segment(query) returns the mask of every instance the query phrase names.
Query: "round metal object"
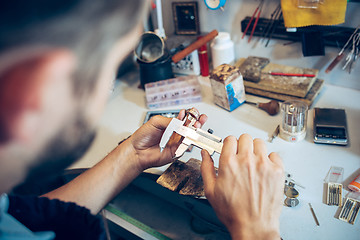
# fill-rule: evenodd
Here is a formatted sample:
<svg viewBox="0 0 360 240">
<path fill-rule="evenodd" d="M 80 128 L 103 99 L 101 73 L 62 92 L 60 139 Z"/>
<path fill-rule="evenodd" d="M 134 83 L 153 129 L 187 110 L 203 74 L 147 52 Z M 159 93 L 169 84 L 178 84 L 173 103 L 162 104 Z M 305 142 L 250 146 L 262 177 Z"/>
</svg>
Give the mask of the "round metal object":
<svg viewBox="0 0 360 240">
<path fill-rule="evenodd" d="M 290 198 L 295 198 L 299 196 L 299 192 L 294 188 L 292 187 L 288 187 L 286 190 L 285 195 Z"/>
<path fill-rule="evenodd" d="M 188 110 L 187 108 L 186 113 L 188 116 L 188 117 L 192 116 L 191 117 L 196 119 L 197 120 L 199 119 L 200 115 L 200 114 L 197 109 L 193 108 L 189 109 Z"/>
<path fill-rule="evenodd" d="M 146 63 L 152 63 L 164 56 L 165 49 L 165 45 L 164 41 L 161 37 L 156 34 L 152 32 L 145 32 L 141 37 L 140 41 L 136 48 L 135 49 L 135 54 L 139 61 Z"/>
<path fill-rule="evenodd" d="M 284 201 L 284 204 L 288 207 L 294 207 L 298 205 L 299 204 L 299 200 L 296 198 L 288 198 L 290 197 L 286 198 Z"/>
</svg>

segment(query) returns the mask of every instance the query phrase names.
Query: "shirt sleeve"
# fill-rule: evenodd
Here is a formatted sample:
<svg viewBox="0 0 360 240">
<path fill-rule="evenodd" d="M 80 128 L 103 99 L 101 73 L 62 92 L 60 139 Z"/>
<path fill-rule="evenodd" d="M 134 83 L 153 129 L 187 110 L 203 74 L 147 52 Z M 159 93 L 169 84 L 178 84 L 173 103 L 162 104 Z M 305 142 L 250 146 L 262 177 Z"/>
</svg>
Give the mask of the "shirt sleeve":
<svg viewBox="0 0 360 240">
<path fill-rule="evenodd" d="M 42 231 L 53 231 L 56 235 L 56 239 L 107 239 L 103 222 L 100 216 L 96 215 L 92 215 L 88 209 L 84 207 L 81 207 L 74 203 L 64 202 L 56 199 L 52 200 L 44 197 L 30 196 L 9 196 L 9 203 L 10 201 L 8 212 L 11 215 L 33 232 Z"/>
</svg>

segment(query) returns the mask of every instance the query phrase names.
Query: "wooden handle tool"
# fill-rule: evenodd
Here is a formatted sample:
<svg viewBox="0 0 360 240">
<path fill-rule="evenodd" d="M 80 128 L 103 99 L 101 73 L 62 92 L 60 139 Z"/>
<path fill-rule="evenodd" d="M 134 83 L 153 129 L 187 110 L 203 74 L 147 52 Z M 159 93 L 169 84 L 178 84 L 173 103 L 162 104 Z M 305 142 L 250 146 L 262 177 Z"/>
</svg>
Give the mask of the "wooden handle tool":
<svg viewBox="0 0 360 240">
<path fill-rule="evenodd" d="M 280 107 L 279 102 L 275 100 L 271 100 L 270 102 L 266 103 L 259 103 L 251 102 L 246 100 L 245 103 L 251 104 L 254 105 L 268 113 L 268 114 L 272 116 L 278 114 L 280 109 Z"/>
<path fill-rule="evenodd" d="M 183 50 L 177 53 L 172 57 L 172 61 L 175 63 L 179 62 L 182 59 L 192 52 L 213 39 L 218 35 L 218 31 L 217 30 L 213 30 L 213 31 L 209 33 L 203 37 L 194 42 L 187 47 Z"/>
</svg>

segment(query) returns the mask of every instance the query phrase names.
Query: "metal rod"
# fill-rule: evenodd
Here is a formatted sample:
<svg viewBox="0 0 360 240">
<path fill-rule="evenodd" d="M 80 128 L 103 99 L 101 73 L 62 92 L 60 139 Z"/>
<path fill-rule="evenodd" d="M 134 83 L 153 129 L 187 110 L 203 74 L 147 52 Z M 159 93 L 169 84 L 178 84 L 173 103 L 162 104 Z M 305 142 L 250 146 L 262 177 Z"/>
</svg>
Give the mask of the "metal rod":
<svg viewBox="0 0 360 240">
<path fill-rule="evenodd" d="M 319 222 L 317 218 L 313 208 L 312 207 L 311 203 L 309 203 L 309 206 L 314 219 L 317 226 L 320 226 Z"/>
</svg>

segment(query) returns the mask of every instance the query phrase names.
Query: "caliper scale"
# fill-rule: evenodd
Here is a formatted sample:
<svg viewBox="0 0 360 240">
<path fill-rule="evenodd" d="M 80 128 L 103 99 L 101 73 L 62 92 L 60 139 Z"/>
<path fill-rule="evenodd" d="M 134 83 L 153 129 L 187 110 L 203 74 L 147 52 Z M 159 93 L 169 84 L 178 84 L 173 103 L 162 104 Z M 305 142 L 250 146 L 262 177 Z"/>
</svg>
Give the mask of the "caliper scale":
<svg viewBox="0 0 360 240">
<path fill-rule="evenodd" d="M 210 133 L 199 128 L 194 127 L 195 122 L 199 119 L 200 115 L 198 111 L 194 107 L 186 111 L 186 117 L 182 121 L 178 119 L 173 118 L 168 126 L 165 131 L 160 142 L 160 146 L 161 150 L 163 150 L 173 133 L 175 132 L 183 137 L 183 139 L 176 151 L 174 158 L 179 159 L 190 146 L 195 146 L 201 149 L 204 149 L 208 151 L 211 156 L 216 152 L 220 154 L 223 146 L 222 138 L 216 136 Z M 188 121 L 190 125 L 185 126 Z"/>
</svg>

